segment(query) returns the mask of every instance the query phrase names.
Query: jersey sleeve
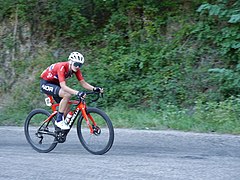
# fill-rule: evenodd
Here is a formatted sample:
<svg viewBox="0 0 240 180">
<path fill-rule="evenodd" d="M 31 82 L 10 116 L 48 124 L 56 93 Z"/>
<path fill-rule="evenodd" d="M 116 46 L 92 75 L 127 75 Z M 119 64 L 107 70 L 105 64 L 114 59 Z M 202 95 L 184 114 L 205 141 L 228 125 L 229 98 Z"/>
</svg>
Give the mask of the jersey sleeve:
<svg viewBox="0 0 240 180">
<path fill-rule="evenodd" d="M 84 79 L 80 70 L 78 70 L 75 74 L 77 78 L 79 81 L 84 80 Z"/>
<path fill-rule="evenodd" d="M 63 82 L 64 80 L 65 82 L 65 70 L 66 72 L 64 65 L 61 65 L 58 69 L 58 71 L 57 71 L 59 83 Z"/>
</svg>

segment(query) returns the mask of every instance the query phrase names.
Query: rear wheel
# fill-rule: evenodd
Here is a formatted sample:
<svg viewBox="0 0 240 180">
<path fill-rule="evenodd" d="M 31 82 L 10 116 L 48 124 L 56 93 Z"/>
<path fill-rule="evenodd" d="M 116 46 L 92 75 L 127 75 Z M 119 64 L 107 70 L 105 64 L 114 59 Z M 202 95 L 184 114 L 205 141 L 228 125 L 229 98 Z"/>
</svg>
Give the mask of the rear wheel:
<svg viewBox="0 0 240 180">
<path fill-rule="evenodd" d="M 84 148 L 91 153 L 97 155 L 101 155 L 109 151 L 113 144 L 114 138 L 114 131 L 112 123 L 109 117 L 102 111 L 96 108 L 87 108 L 87 114 L 91 116 L 94 120 L 98 126 L 94 126 L 90 119 L 89 120 L 90 123 L 93 128 L 94 132 L 90 134 L 90 130 L 85 120 L 81 114 L 80 118 L 78 119 L 77 126 L 77 130 L 79 139 Z"/>
<path fill-rule="evenodd" d="M 56 139 L 55 141 L 55 136 L 54 117 L 49 121 L 48 122 L 44 122 L 50 115 L 51 114 L 47 111 L 43 109 L 34 109 L 34 110 L 30 112 L 26 119 L 24 126 L 24 130 L 26 138 L 28 142 L 33 148 L 35 150 L 41 153 L 46 153 L 51 151 L 56 147 L 57 143 Z"/>
</svg>

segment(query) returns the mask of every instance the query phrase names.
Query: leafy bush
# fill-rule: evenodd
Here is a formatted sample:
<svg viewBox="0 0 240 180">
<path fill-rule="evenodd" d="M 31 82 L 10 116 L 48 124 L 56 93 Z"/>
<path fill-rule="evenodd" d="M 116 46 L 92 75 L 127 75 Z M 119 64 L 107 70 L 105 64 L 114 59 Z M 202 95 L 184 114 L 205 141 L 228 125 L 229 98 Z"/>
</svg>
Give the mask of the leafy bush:
<svg viewBox="0 0 240 180">
<path fill-rule="evenodd" d="M 203 25 L 202 27 L 203 32 L 197 31 L 200 33 L 201 39 L 206 39 L 210 40 L 218 48 L 222 56 L 226 58 L 226 62 L 229 66 L 238 64 L 238 60 L 240 59 L 240 33 L 239 35 L 240 29 L 240 1 L 232 1 L 218 0 L 216 4 L 211 4 L 207 3 L 200 6 L 197 11 L 201 13 L 205 18 L 204 13 L 208 11 L 209 17 L 207 20 L 202 19 L 200 26 Z"/>
<path fill-rule="evenodd" d="M 222 122 L 217 122 L 212 118 L 221 119 L 220 114 L 229 122 L 228 132 L 233 124 L 239 124 L 235 116 L 230 115 L 230 107 L 236 109 L 234 102 L 238 104 L 239 81 L 240 33 L 239 1 L 218 0 L 213 4 L 201 0 L 193 1 L 173 1 L 165 0 L 160 3 L 156 0 L 144 1 L 135 0 L 130 2 L 88 0 L 84 1 L 66 0 L 60 1 L 52 0 L 48 1 L 24 0 L 14 2 L 9 0 L 2 2 L 3 6 L 0 10 L 1 19 L 13 20 L 17 15 L 19 23 L 18 27 L 30 24 L 30 35 L 31 42 L 44 39 L 48 46 L 41 52 L 33 42 L 31 51 L 37 50 L 37 56 L 30 60 L 22 58 L 11 61 L 11 65 L 15 67 L 16 79 L 22 82 L 11 86 L 5 84 L 1 89 L 5 93 L 11 87 L 11 98 L 8 107 L 4 110 L 5 117 L 11 113 L 5 111 L 14 109 L 15 101 L 20 105 L 22 113 L 27 112 L 42 102 L 39 93 L 38 81 L 41 72 L 52 63 L 59 61 L 65 61 L 68 53 L 74 49 L 82 52 L 86 58 L 86 62 L 82 69 L 85 80 L 94 85 L 105 87 L 106 97 L 97 105 L 103 108 L 114 107 L 119 110 L 128 108 L 129 112 L 136 113 L 129 123 L 129 127 L 134 127 L 134 120 L 140 123 L 141 128 L 145 125 L 151 127 L 190 130 L 198 129 L 211 131 Z M 16 47 L 19 42 L 14 42 L 11 33 L 3 38 L 4 46 L 10 49 Z M 144 122 L 140 121 L 146 112 L 141 113 L 143 107 L 149 110 L 149 117 L 154 121 Z M 52 54 L 60 49 L 65 49 L 57 59 Z M 77 89 L 80 87 L 71 79 L 67 84 Z M 1 75 L 7 74 L 5 69 L 0 70 Z M 22 35 L 19 28 L 19 38 Z M 24 88 L 29 90 L 24 93 Z M 119 121 L 119 127 L 123 127 Z"/>
<path fill-rule="evenodd" d="M 233 69 L 217 68 L 213 69 L 209 69 L 209 73 L 210 71 L 212 76 L 211 78 L 215 81 L 220 84 L 219 92 L 224 95 L 225 98 L 227 98 L 231 96 L 236 96 L 239 94 L 240 88 L 240 65 L 237 65 L 235 70 Z"/>
</svg>

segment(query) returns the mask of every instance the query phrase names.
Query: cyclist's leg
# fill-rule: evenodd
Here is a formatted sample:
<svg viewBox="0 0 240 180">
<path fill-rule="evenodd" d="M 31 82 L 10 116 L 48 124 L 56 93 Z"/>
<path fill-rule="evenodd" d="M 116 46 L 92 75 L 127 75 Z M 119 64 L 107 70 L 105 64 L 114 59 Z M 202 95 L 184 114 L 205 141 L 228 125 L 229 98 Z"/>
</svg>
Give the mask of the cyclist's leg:
<svg viewBox="0 0 240 180">
<path fill-rule="evenodd" d="M 64 92 L 61 88 L 59 84 L 55 84 L 44 80 L 41 80 L 40 83 L 41 87 L 41 91 L 46 94 L 51 95 L 52 95 L 57 103 L 59 103 L 59 109 L 58 111 L 56 120 L 55 125 L 61 129 L 63 130 L 67 130 L 71 128 L 63 121 L 64 119 L 64 112 L 66 108 L 66 101 L 67 103 L 70 97 L 70 95 L 69 94 Z"/>
<path fill-rule="evenodd" d="M 40 85 L 40 91 L 45 94 L 53 96 L 54 100 L 58 103 L 60 103 L 61 99 L 62 99 L 59 95 L 59 93 L 60 89 L 61 89 L 59 84 L 55 84 L 44 80 L 42 79 L 41 78 Z"/>
<path fill-rule="evenodd" d="M 60 89 L 59 94 L 60 97 L 62 97 L 62 99 L 59 105 L 59 110 L 60 112 L 64 112 L 65 117 L 66 115 L 69 111 L 69 105 L 68 103 L 70 99 L 71 96 L 72 95 L 66 92 L 62 89 Z"/>
<path fill-rule="evenodd" d="M 70 94 L 66 92 L 62 89 L 61 88 L 59 84 L 56 84 L 43 80 L 42 79 L 40 83 L 41 87 L 41 91 L 46 94 L 53 96 L 54 100 L 58 103 L 59 103 L 59 108 L 57 116 L 57 122 L 59 122 L 63 120 L 64 116 L 68 113 L 69 109 L 68 101 L 70 100 L 71 94 Z"/>
<path fill-rule="evenodd" d="M 59 95 L 60 89 L 61 89 L 59 85 L 57 84 L 52 83 L 44 80 L 42 79 L 40 82 L 40 88 L 41 92 L 42 92 L 49 95 L 53 96 L 53 97 L 56 102 L 61 104 L 61 102 L 62 98 Z M 61 121 L 62 120 L 63 112 L 65 111 L 61 111 L 60 106 L 59 109 L 57 117 L 57 121 Z"/>
<path fill-rule="evenodd" d="M 60 97 L 62 97 L 62 99 L 59 104 L 59 108 L 56 122 L 55 123 L 56 126 L 63 130 L 67 130 L 70 129 L 70 126 L 63 121 L 64 119 L 64 114 L 66 114 L 66 110 L 68 105 L 68 102 L 70 99 L 71 94 L 70 94 L 66 92 L 62 89 L 60 89 L 59 94 Z"/>
</svg>

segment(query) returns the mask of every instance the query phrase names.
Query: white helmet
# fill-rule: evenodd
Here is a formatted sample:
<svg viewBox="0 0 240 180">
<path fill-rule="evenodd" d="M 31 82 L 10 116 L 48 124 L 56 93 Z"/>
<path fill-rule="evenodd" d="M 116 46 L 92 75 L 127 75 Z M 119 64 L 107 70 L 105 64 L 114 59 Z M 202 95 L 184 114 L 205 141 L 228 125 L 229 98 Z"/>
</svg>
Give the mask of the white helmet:
<svg viewBox="0 0 240 180">
<path fill-rule="evenodd" d="M 84 58 L 82 54 L 78 52 L 73 52 L 69 55 L 68 60 L 69 60 L 73 62 L 74 63 L 75 62 L 83 64 L 84 62 Z"/>
</svg>

